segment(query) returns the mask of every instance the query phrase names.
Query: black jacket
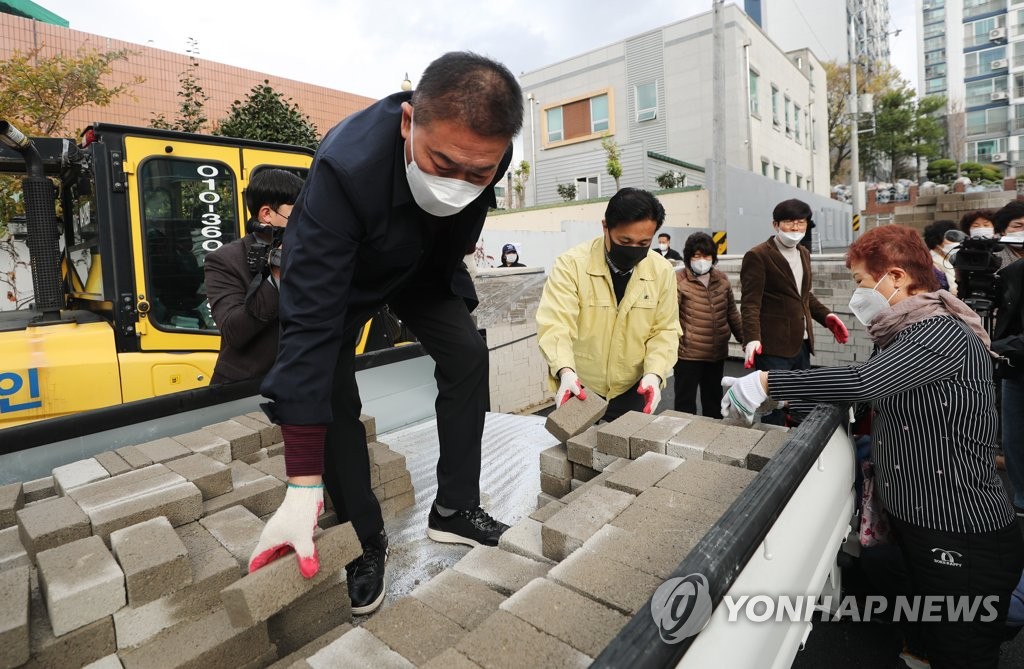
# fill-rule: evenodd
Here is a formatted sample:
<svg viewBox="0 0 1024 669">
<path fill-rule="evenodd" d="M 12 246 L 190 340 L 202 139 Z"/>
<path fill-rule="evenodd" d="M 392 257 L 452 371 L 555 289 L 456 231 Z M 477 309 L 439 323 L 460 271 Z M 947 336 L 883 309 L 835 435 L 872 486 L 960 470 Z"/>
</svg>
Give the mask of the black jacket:
<svg viewBox="0 0 1024 669">
<path fill-rule="evenodd" d="M 1009 359 L 1010 366 L 1000 364 L 1000 374 L 1005 377 L 1017 378 L 1024 374 L 1024 259 L 1020 259 L 1000 270 L 999 275 L 1002 280 L 1003 299 L 997 315 L 992 344 L 993 351 Z"/>
</svg>

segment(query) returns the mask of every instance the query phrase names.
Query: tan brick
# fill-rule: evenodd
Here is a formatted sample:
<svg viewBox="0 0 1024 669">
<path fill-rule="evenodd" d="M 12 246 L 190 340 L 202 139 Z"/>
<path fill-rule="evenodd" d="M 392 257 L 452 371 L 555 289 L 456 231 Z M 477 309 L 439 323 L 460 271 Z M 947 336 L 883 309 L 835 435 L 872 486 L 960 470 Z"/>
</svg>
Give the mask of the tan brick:
<svg viewBox="0 0 1024 669">
<path fill-rule="evenodd" d="M 369 618 L 363 625 L 365 629 L 417 666 L 428 661 L 448 648 L 453 646 L 465 635 L 465 630 L 445 616 L 415 598 L 406 597 Z"/>
<path fill-rule="evenodd" d="M 472 630 L 497 609 L 505 597 L 478 579 L 453 569 L 446 569 L 413 590 L 411 596 L 447 617 L 462 628 Z"/>
</svg>

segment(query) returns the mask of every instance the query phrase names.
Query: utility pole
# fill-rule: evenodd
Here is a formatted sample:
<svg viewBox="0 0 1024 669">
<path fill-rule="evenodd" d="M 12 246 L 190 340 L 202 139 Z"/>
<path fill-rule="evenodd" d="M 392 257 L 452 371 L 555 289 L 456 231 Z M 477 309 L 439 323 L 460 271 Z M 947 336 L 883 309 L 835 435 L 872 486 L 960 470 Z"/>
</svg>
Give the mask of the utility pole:
<svg viewBox="0 0 1024 669">
<path fill-rule="evenodd" d="M 724 0 L 713 0 L 713 29 L 712 33 L 713 45 L 712 95 L 713 103 L 712 134 L 712 170 L 711 215 L 710 226 L 713 231 L 725 231 L 727 226 L 726 181 L 726 117 L 725 64 L 724 25 L 723 8 Z"/>
<path fill-rule="evenodd" d="M 534 107 L 539 103 L 531 92 L 528 96 L 528 103 L 530 107 L 530 131 L 531 135 L 530 142 L 531 157 L 530 161 L 532 188 L 533 193 L 532 204 L 537 206 L 537 178 L 538 174 L 536 160 L 536 144 L 534 124 Z M 526 195 L 524 191 L 524 200 Z"/>
<path fill-rule="evenodd" d="M 857 46 L 855 19 L 851 11 L 849 38 L 849 77 L 850 81 L 849 114 L 851 121 L 851 135 L 850 139 L 851 153 L 850 164 L 851 186 L 851 201 L 854 220 L 857 220 L 861 212 L 861 206 L 859 192 L 859 124 L 857 78 L 857 65 L 859 54 Z"/>
</svg>

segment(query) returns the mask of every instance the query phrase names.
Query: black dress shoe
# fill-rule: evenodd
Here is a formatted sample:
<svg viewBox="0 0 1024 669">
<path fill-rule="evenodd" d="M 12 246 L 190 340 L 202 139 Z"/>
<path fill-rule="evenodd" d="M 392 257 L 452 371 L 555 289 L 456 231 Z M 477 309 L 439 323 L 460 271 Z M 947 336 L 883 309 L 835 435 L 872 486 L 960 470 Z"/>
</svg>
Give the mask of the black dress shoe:
<svg viewBox="0 0 1024 669">
<path fill-rule="evenodd" d="M 364 553 L 346 566 L 347 582 L 353 615 L 364 615 L 374 612 L 382 603 L 385 596 L 385 565 L 389 552 L 387 533 L 382 529 L 380 533 L 363 544 Z"/>
<path fill-rule="evenodd" d="M 480 507 L 470 510 L 459 510 L 449 517 L 442 517 L 434 504 L 431 509 L 428 519 L 428 537 L 436 542 L 461 544 L 469 546 L 496 546 L 501 535 L 510 527 L 494 519 Z"/>
</svg>

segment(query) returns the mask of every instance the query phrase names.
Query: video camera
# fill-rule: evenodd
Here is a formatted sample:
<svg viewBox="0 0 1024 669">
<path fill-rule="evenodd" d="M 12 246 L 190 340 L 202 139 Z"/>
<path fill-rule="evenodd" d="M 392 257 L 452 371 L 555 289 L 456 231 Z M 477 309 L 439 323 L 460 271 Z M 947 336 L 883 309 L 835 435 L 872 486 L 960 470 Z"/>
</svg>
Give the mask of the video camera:
<svg viewBox="0 0 1024 669">
<path fill-rule="evenodd" d="M 270 235 L 271 239 L 269 243 L 262 241 L 261 237 L 257 236 L 257 240 L 248 250 L 246 261 L 251 274 L 258 274 L 266 276 L 272 266 L 280 266 L 281 260 L 281 249 L 285 228 L 268 225 L 257 225 L 251 227 L 250 231 L 264 236 Z"/>
<path fill-rule="evenodd" d="M 1001 267 L 1001 260 L 996 254 L 1002 251 L 1007 245 L 1022 246 L 1022 242 L 1004 242 L 996 239 L 976 238 L 966 238 L 961 241 L 959 248 L 954 251 L 952 261 L 953 266 L 957 273 L 958 297 L 982 318 L 986 330 L 991 333 L 993 325 L 993 317 L 1002 300 L 1002 286 L 998 271 Z"/>
</svg>

